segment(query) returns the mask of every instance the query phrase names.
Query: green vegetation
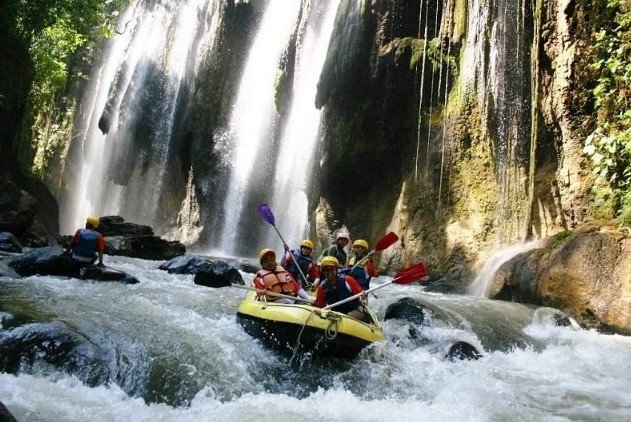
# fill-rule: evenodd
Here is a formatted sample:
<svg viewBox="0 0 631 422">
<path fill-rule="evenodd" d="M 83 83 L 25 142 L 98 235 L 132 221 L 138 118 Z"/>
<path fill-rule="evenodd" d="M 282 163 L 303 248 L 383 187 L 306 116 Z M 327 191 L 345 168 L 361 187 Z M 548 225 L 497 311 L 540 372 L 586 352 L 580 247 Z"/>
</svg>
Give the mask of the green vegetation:
<svg viewBox="0 0 631 422">
<path fill-rule="evenodd" d="M 119 10 L 127 5 L 129 0 L 47 0 L 46 5 L 30 0 L 7 0 L 0 8 L 0 24 L 4 33 L 26 46 L 34 66 L 34 77 L 27 106 L 27 114 L 22 137 L 25 143 L 31 142 L 35 157 L 35 163 L 21 163 L 25 166 L 33 165 L 33 171 L 41 176 L 49 158 L 60 152 L 70 135 L 72 116 L 74 112 L 72 102 L 65 98 L 69 80 L 69 64 L 73 62 L 78 51 L 96 40 L 113 33 Z"/>
<path fill-rule="evenodd" d="M 395 59 L 399 60 L 401 56 L 409 51 L 410 55 L 409 68 L 411 70 L 415 68 L 418 62 L 422 59 L 425 48 L 427 51 L 427 58 L 435 69 L 439 69 L 444 64 L 454 67 L 455 62 L 453 56 L 447 55 L 445 50 L 441 51 L 440 44 L 440 39 L 437 38 L 427 41 L 427 47 L 425 40 L 411 37 L 395 38 L 391 42 L 380 48 L 379 55 L 384 56 L 390 54 L 394 49 Z"/>
<path fill-rule="evenodd" d="M 549 246 L 551 250 L 553 250 L 557 249 L 564 244 L 569 237 L 573 234 L 573 231 L 569 230 L 564 230 L 554 235 Z"/>
<path fill-rule="evenodd" d="M 631 226 L 631 2 L 624 0 L 609 0 L 607 4 L 607 15 L 612 18 L 603 20 L 595 35 L 594 46 L 596 60 L 591 67 L 597 74 L 597 84 L 593 92 L 595 99 L 595 108 L 597 113 L 596 128 L 587 138 L 585 142 L 584 151 L 591 159 L 597 178 L 595 190 L 597 210 L 612 209 L 622 224 Z"/>
</svg>

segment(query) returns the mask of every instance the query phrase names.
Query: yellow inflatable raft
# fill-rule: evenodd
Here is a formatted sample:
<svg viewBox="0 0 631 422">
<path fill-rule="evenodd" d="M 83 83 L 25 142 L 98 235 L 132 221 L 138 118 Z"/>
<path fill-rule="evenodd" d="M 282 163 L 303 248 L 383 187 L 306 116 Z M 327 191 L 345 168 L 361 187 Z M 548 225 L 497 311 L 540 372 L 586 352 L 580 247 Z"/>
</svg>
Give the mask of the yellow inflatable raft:
<svg viewBox="0 0 631 422">
<path fill-rule="evenodd" d="M 368 312 L 373 322 L 367 323 L 353 318 L 341 313 L 329 310 L 325 310 L 306 304 L 282 304 L 273 302 L 257 301 L 254 292 L 248 292 L 238 307 L 237 319 L 247 333 L 271 347 L 288 352 L 313 353 L 315 355 L 347 358 L 356 356 L 362 349 L 371 343 L 384 340 L 384 335 L 381 327 L 372 313 Z"/>
</svg>

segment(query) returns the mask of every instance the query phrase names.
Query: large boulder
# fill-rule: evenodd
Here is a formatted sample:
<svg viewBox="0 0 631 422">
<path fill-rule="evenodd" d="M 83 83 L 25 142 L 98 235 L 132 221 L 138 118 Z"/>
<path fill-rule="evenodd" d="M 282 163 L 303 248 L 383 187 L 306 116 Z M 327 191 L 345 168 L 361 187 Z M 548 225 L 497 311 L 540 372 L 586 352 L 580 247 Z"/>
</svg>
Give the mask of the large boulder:
<svg viewBox="0 0 631 422">
<path fill-rule="evenodd" d="M 127 284 L 134 284 L 139 282 L 135 277 L 118 270 L 104 266 L 87 266 L 77 267 L 59 245 L 32 250 L 17 257 L 10 261 L 8 265 L 21 276 L 28 276 L 36 274 L 73 277 L 83 279 L 89 279 L 103 281 L 118 281 Z"/>
<path fill-rule="evenodd" d="M 102 236 L 121 236 L 125 237 L 148 236 L 154 235 L 153 229 L 149 226 L 126 222 L 124 221 L 123 217 L 117 216 L 104 216 L 99 219 L 100 221 L 98 231 L 104 235 Z"/>
<path fill-rule="evenodd" d="M 154 260 L 167 260 L 175 257 L 184 254 L 186 250 L 185 246 L 180 241 L 168 241 L 157 236 L 151 235 L 141 235 L 137 236 L 132 236 L 124 237 L 118 236 L 105 238 L 106 242 L 106 253 L 112 255 L 119 255 L 143 259 Z"/>
<path fill-rule="evenodd" d="M 566 238 L 559 236 L 548 240 L 543 247 L 520 254 L 503 264 L 498 270 L 491 283 L 489 297 L 496 299 L 536 304 L 557 308 L 574 318 L 584 327 L 625 334 L 631 334 L 631 238 L 626 232 L 604 228 L 587 230 L 570 235 Z"/>
<path fill-rule="evenodd" d="M 195 274 L 194 283 L 197 284 L 210 287 L 225 287 L 234 284 L 244 285 L 243 279 L 236 266 L 220 260 L 212 260 L 190 255 L 182 255 L 162 264 L 159 269 L 164 270 L 170 273 L 183 274 Z"/>
<path fill-rule="evenodd" d="M 172 274 L 196 274 L 201 271 L 209 271 L 213 264 L 209 260 L 195 256 L 186 254 L 175 257 L 159 266 L 160 269 Z"/>
<path fill-rule="evenodd" d="M 149 226 L 125 222 L 123 218 L 119 216 L 105 216 L 98 219 L 101 221 L 97 230 L 104 236 L 106 245 L 105 254 L 111 255 L 126 256 L 136 258 L 152 260 L 168 260 L 185 253 L 187 248 L 179 241 L 168 241 L 159 237 L 154 235 L 153 229 Z M 70 243 L 71 236 L 62 236 L 57 241 L 62 247 L 67 248 Z"/>
<path fill-rule="evenodd" d="M 500 266 L 494 275 L 486 292 L 487 296 L 496 299 L 541 305 L 542 303 L 537 293 L 538 275 L 542 260 L 544 260 L 549 253 L 548 249 L 531 249 L 531 250 L 518 254 Z"/>
<path fill-rule="evenodd" d="M 78 278 L 83 279 L 89 279 L 101 281 L 117 281 L 126 284 L 135 284 L 140 283 L 138 279 L 126 273 L 107 266 L 91 266 L 83 266 L 79 271 Z"/>
<path fill-rule="evenodd" d="M 15 258 L 9 262 L 9 266 L 15 270 L 20 276 L 27 276 L 36 274 L 69 276 L 73 271 L 72 266 L 64 252 L 59 246 L 52 246 L 35 249 Z"/>
<path fill-rule="evenodd" d="M 185 255 L 178 256 L 162 264 L 159 268 L 170 273 L 185 274 L 196 274 L 201 271 L 205 271 L 214 264 L 219 262 L 228 264 L 229 266 L 241 271 L 255 274 L 258 270 L 258 267 L 247 259 L 237 260 L 239 259 L 221 258 L 208 258 L 192 255 L 185 254 Z"/>
<path fill-rule="evenodd" d="M 195 284 L 211 287 L 226 287 L 233 284 L 244 285 L 244 282 L 238 270 L 235 268 L 224 262 L 219 261 L 211 265 L 209 269 L 198 272 L 195 276 L 194 281 Z"/>
<path fill-rule="evenodd" d="M 0 251 L 11 252 L 22 252 L 22 248 L 21 244 L 17 238 L 13 234 L 9 232 L 0 232 Z"/>
<path fill-rule="evenodd" d="M 600 231 L 573 236 L 551 256 L 548 262 L 541 269 L 538 275 L 537 293 L 539 298 L 544 305 L 558 308 L 576 318 L 582 325 L 631 335 L 631 237 L 616 231 Z"/>
<path fill-rule="evenodd" d="M 196 256 L 190 255 L 183 255 L 174 258 L 169 261 L 162 264 L 159 268 L 172 274 L 195 274 L 194 283 L 202 286 L 213 287 L 226 287 L 232 284 L 245 284 L 237 267 L 220 260 L 214 261 Z"/>
</svg>

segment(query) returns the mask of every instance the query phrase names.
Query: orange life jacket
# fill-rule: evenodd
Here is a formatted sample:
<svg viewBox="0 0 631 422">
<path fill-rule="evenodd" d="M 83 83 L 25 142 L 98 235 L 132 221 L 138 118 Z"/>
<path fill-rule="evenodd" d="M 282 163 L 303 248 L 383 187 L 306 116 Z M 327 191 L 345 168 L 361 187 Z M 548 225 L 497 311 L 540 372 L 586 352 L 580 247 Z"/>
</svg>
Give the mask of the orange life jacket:
<svg viewBox="0 0 631 422">
<path fill-rule="evenodd" d="M 277 266 L 274 271 L 258 270 L 257 275 L 263 282 L 265 289 L 273 292 L 293 296 L 297 296 L 297 292 L 293 281 L 287 271 L 281 266 Z M 276 300 L 278 297 L 267 300 Z"/>
</svg>

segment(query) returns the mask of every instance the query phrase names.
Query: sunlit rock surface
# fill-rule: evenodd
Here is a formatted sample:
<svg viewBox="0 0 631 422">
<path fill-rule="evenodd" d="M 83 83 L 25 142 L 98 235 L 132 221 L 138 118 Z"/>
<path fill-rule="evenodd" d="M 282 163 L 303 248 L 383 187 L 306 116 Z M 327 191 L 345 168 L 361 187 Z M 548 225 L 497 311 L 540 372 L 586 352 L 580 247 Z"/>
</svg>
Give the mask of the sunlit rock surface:
<svg viewBox="0 0 631 422">
<path fill-rule="evenodd" d="M 631 239 L 626 232 L 602 228 L 572 235 L 564 241 L 550 240 L 545 247 L 518 255 L 501 266 L 492 282 L 490 297 L 507 300 L 539 304 L 558 308 L 575 318 L 582 325 L 631 335 Z"/>
</svg>

